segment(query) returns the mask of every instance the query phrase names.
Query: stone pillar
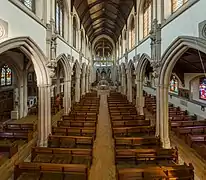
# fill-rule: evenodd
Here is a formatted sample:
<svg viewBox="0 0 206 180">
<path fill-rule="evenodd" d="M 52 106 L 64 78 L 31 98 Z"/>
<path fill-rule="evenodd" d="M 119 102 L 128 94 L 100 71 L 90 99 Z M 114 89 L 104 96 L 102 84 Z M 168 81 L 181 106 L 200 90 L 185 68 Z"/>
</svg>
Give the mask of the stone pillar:
<svg viewBox="0 0 206 180">
<path fill-rule="evenodd" d="M 56 95 L 60 94 L 60 86 L 61 86 L 60 82 L 60 78 L 57 77 L 56 84 L 56 88 L 57 86 L 56 91 Z"/>
<path fill-rule="evenodd" d="M 75 90 L 75 102 L 79 102 L 80 100 L 80 75 L 77 75 L 76 77 Z"/>
<path fill-rule="evenodd" d="M 132 80 L 131 73 L 129 70 L 127 73 L 127 98 L 130 103 L 132 103 Z"/>
<path fill-rule="evenodd" d="M 168 108 L 168 86 L 166 85 L 162 85 L 158 88 L 160 89 L 159 92 L 158 102 L 160 102 L 160 107 L 159 111 L 160 117 L 159 121 L 160 127 L 160 137 L 162 144 L 163 148 L 169 149 L 170 148 L 171 148 L 169 136 L 169 125 Z"/>
<path fill-rule="evenodd" d="M 71 80 L 67 80 L 69 81 L 64 81 L 64 114 L 67 114 L 65 115 L 69 114 L 70 109 L 71 105 Z"/>
<path fill-rule="evenodd" d="M 22 82 L 21 82 L 19 90 L 19 117 L 20 119 L 23 118 L 24 110 L 24 89 L 23 82 Z M 23 79 L 21 80 L 23 81 Z"/>
<path fill-rule="evenodd" d="M 82 76 L 82 82 L 81 80 L 82 85 L 81 88 L 81 95 L 85 95 L 85 78 L 86 80 L 85 75 L 84 73 Z"/>
<path fill-rule="evenodd" d="M 24 75 L 24 83 L 23 81 L 24 85 L 23 89 L 24 99 L 24 106 L 23 113 L 23 117 L 26 117 L 28 113 L 28 107 L 27 103 L 28 99 L 28 93 L 27 78 L 27 73 L 25 70 Z"/>
<path fill-rule="evenodd" d="M 124 74 L 122 74 L 122 94 L 125 95 L 126 95 L 126 91 L 127 93 L 126 88 L 126 78 Z"/>
<path fill-rule="evenodd" d="M 55 85 L 51 86 L 51 97 L 54 97 L 54 90 L 55 86 L 53 86 Z"/>
<path fill-rule="evenodd" d="M 156 130 L 155 135 L 156 137 L 160 137 L 160 90 L 160 86 L 157 86 L 156 91 Z M 162 138 L 164 136 L 162 135 L 161 135 Z"/>
<path fill-rule="evenodd" d="M 85 82 L 86 80 L 85 85 L 86 86 L 85 89 L 86 93 L 90 92 L 89 91 L 89 78 L 87 73 L 86 75 Z"/>
<path fill-rule="evenodd" d="M 51 95 L 50 90 L 51 86 L 49 85 L 38 85 L 38 131 L 37 129 L 38 135 L 38 146 L 42 147 L 46 147 L 47 145 L 47 140 L 50 133 L 51 135 Z"/>
<path fill-rule="evenodd" d="M 140 115 L 144 115 L 144 109 L 143 111 L 144 106 L 144 102 L 143 89 L 143 81 L 141 80 L 136 79 L 138 80 L 136 80 L 137 84 L 137 92 L 136 103 L 137 111 Z"/>
</svg>

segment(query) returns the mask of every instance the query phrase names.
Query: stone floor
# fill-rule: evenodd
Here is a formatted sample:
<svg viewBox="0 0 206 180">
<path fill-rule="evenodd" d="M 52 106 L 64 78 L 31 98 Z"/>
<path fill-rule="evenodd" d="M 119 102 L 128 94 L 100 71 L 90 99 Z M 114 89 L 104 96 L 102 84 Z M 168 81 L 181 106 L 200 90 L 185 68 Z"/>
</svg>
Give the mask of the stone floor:
<svg viewBox="0 0 206 180">
<path fill-rule="evenodd" d="M 100 97 L 101 97 L 100 102 L 100 107 L 98 119 L 97 129 L 96 140 L 94 144 L 93 151 L 93 164 L 90 171 L 89 180 L 115 180 L 115 173 L 114 152 L 114 144 L 112 136 L 111 124 L 109 116 L 107 100 L 107 91 L 99 91 Z"/>
</svg>

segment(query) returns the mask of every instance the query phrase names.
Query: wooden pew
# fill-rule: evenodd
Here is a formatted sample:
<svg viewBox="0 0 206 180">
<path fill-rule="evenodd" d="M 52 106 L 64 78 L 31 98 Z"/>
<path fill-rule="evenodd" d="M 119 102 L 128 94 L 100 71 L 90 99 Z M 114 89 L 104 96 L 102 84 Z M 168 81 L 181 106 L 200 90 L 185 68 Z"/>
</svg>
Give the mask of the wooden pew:
<svg viewBox="0 0 206 180">
<path fill-rule="evenodd" d="M 114 115 L 110 115 L 111 120 L 113 121 L 126 120 L 131 120 L 129 121 L 134 120 L 144 120 L 145 118 L 145 116 L 143 115 L 128 115 L 130 116 L 126 115 L 122 115 L 114 116 L 116 115 L 112 116 Z"/>
<path fill-rule="evenodd" d="M 26 132 L 28 131 L 20 131 L 16 132 L 0 132 L 0 140 L 6 140 L 4 139 L 14 140 L 23 139 L 28 141 L 28 142 L 33 139 L 33 133 L 32 131 Z"/>
<path fill-rule="evenodd" d="M 63 120 L 65 121 L 57 121 L 57 126 L 60 127 L 64 126 L 71 127 L 96 127 L 97 122 L 95 121 L 69 121 Z"/>
<path fill-rule="evenodd" d="M 35 163 L 27 162 L 23 162 L 15 166 L 14 171 L 14 180 L 16 180 L 24 173 L 34 173 L 38 175 L 39 174 L 39 180 L 44 174 L 48 173 L 52 175 L 50 176 L 55 176 L 55 174 L 60 174 L 61 176 L 62 174 L 61 179 L 64 180 L 68 179 L 69 175 L 74 175 L 80 180 L 87 180 L 88 178 L 88 172 L 89 170 L 87 166 L 82 164 L 60 164 L 42 163 Z"/>
<path fill-rule="evenodd" d="M 115 152 L 115 163 L 118 164 L 126 161 L 127 164 L 130 160 L 132 165 L 133 164 L 135 163 L 137 165 L 142 161 L 144 162 L 142 163 L 152 162 L 155 164 L 161 163 L 163 161 L 167 162 L 169 164 L 174 164 L 172 163 L 178 164 L 178 153 L 177 148 L 173 149 L 167 149 L 159 148 L 155 149 L 116 149 Z"/>
<path fill-rule="evenodd" d="M 116 119 L 116 121 L 112 121 L 112 127 L 121 127 L 128 126 L 126 127 L 141 126 L 150 126 L 150 120 L 135 120 L 131 119 L 133 120 L 121 120 L 117 121 Z"/>
<path fill-rule="evenodd" d="M 52 134 L 56 135 L 60 135 L 67 136 L 72 135 L 87 136 L 94 137 L 95 139 L 96 132 L 96 128 L 91 127 L 89 128 L 77 128 L 69 127 L 65 127 L 61 126 L 63 127 L 52 127 Z"/>
<path fill-rule="evenodd" d="M 152 179 L 159 180 L 176 180 L 174 179 L 183 180 L 194 180 L 194 169 L 192 165 L 190 164 L 188 167 L 185 163 L 184 165 L 168 166 L 154 167 L 138 168 L 129 168 L 117 169 L 117 180 L 129 180 L 133 179 L 137 180 L 154 180 Z"/>
<path fill-rule="evenodd" d="M 149 135 L 153 134 L 155 132 L 155 128 L 152 126 L 136 126 L 132 127 L 123 127 L 113 128 L 113 137 L 118 136 L 130 136 L 130 134 L 135 133 L 135 134 L 138 133 L 145 133 Z"/>
<path fill-rule="evenodd" d="M 196 135 L 188 134 L 187 138 L 186 139 L 187 144 L 191 147 L 193 147 L 193 145 L 194 143 L 199 144 L 205 143 L 206 141 L 206 134 L 200 134 Z"/>
<path fill-rule="evenodd" d="M 34 147 L 36 148 L 32 148 L 31 155 L 31 162 L 49 163 L 55 163 L 62 164 L 60 163 L 67 164 L 84 164 L 88 166 L 89 167 L 91 167 L 92 161 L 92 149 L 78 149 L 60 148 L 56 148 L 38 147 Z M 58 158 L 56 163 L 56 158 Z"/>
<path fill-rule="evenodd" d="M 3 130 L 6 131 L 17 131 L 15 130 L 19 131 L 17 130 L 24 131 L 22 130 L 31 131 L 36 131 L 37 127 L 37 124 L 28 123 L 22 124 L 11 123 L 7 123 L 3 126 Z"/>
<path fill-rule="evenodd" d="M 11 158 L 12 156 L 18 152 L 18 146 L 15 142 L 7 143 L 9 142 L 4 142 L 0 141 L 0 152 L 6 153 L 4 152 L 8 153 L 8 157 Z"/>
<path fill-rule="evenodd" d="M 136 146 L 138 147 L 142 147 L 142 148 L 146 146 L 147 147 L 155 147 L 153 146 L 157 147 L 161 145 L 160 140 L 160 139 L 153 136 L 146 136 L 142 137 L 115 137 L 114 139 L 115 143 L 115 147 L 118 148 L 122 148 L 124 149 L 128 147 L 131 149 L 135 148 Z"/>
<path fill-rule="evenodd" d="M 205 121 L 190 120 L 185 120 L 187 121 L 183 120 L 185 121 L 171 121 L 170 124 L 173 129 L 179 127 L 195 126 L 206 126 L 206 121 L 204 120 Z"/>
<path fill-rule="evenodd" d="M 66 136 L 54 135 L 50 135 L 48 138 L 48 147 L 58 148 L 58 147 L 75 148 L 92 148 L 94 140 L 94 138 L 92 137 L 76 136 Z"/>
<path fill-rule="evenodd" d="M 93 118 L 95 117 L 80 116 L 75 116 L 77 117 L 73 116 L 70 116 L 66 115 L 68 116 L 65 115 L 63 116 L 62 117 L 63 122 L 65 120 L 72 120 L 79 121 L 77 120 L 82 121 L 97 121 L 97 117 Z"/>
</svg>

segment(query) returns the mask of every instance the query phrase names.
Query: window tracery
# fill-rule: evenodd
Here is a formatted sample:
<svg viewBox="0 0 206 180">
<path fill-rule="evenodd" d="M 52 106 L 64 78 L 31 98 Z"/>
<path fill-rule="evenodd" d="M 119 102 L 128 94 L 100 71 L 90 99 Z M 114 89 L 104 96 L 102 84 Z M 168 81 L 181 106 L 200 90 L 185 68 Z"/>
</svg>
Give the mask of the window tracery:
<svg viewBox="0 0 206 180">
<path fill-rule="evenodd" d="M 186 3 L 188 0 L 172 0 L 172 12 L 174 12 Z"/>
<path fill-rule="evenodd" d="M 12 85 L 12 70 L 8 67 L 9 66 L 5 64 L 2 68 L 1 66 L 1 83 L 0 81 L 1 85 L 2 86 L 8 86 Z"/>
<path fill-rule="evenodd" d="M 21 2 L 28 8 L 32 11 L 35 11 L 35 0 L 18 0 Z"/>
<path fill-rule="evenodd" d="M 55 23 L 56 29 L 56 33 L 62 36 L 64 36 L 64 7 L 63 0 L 57 0 L 56 3 L 56 10 L 55 21 L 56 25 Z"/>
<path fill-rule="evenodd" d="M 152 1 L 150 0 L 145 0 L 143 7 L 143 36 L 146 37 L 149 33 L 151 29 L 151 23 L 152 7 L 151 9 L 152 5 Z"/>
</svg>

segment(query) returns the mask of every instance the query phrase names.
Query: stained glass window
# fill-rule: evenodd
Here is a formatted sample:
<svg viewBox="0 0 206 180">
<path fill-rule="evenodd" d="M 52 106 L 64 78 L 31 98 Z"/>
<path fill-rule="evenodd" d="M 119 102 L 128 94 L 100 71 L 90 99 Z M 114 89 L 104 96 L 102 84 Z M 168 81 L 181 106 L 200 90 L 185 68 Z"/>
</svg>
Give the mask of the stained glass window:
<svg viewBox="0 0 206 180">
<path fill-rule="evenodd" d="M 145 2 L 143 8 L 143 36 L 146 37 L 149 33 L 151 29 L 151 15 L 152 13 L 151 14 L 152 7 L 151 9 L 152 3 L 152 1 L 150 0 L 145 0 Z"/>
<path fill-rule="evenodd" d="M 173 93 L 178 94 L 178 81 L 176 77 L 177 76 L 172 76 L 171 81 L 170 79 L 170 84 L 169 91 Z"/>
<path fill-rule="evenodd" d="M 64 36 L 64 8 L 63 1 L 61 0 L 57 0 L 56 3 L 56 14 L 55 19 L 56 33 L 62 36 Z"/>
<path fill-rule="evenodd" d="M 199 89 L 200 99 L 206 100 L 206 78 L 200 78 L 200 84 Z"/>
<path fill-rule="evenodd" d="M 189 0 L 172 0 L 172 12 L 174 12 L 187 2 Z"/>
<path fill-rule="evenodd" d="M 134 18 L 132 18 L 130 29 L 130 33 L 129 31 L 130 35 L 130 48 L 133 48 L 135 44 L 135 29 Z"/>
<path fill-rule="evenodd" d="M 76 48 L 77 34 L 77 24 L 75 16 L 73 19 L 73 46 Z"/>
<path fill-rule="evenodd" d="M 20 2 L 21 2 L 28 8 L 33 11 L 35 10 L 35 0 L 20 0 Z"/>
<path fill-rule="evenodd" d="M 1 69 L 1 86 L 8 86 L 12 84 L 12 70 L 7 66 L 9 65 L 4 65 Z"/>
</svg>

